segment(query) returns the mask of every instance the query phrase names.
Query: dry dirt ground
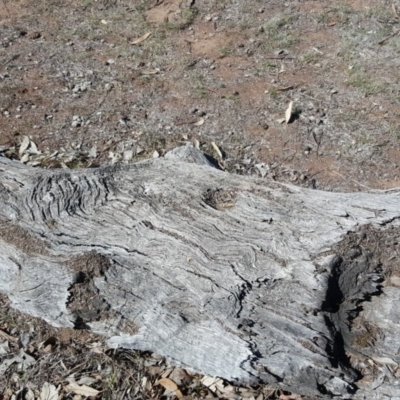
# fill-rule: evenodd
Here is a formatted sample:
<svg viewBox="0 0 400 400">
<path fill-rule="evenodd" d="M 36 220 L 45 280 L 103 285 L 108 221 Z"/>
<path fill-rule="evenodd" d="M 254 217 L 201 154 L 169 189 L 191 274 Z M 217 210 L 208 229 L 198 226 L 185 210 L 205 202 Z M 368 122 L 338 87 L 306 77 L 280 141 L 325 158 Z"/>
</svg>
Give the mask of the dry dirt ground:
<svg viewBox="0 0 400 400">
<path fill-rule="evenodd" d="M 216 160 L 220 167 L 231 173 L 250 174 L 324 190 L 349 191 L 400 187 L 400 99 L 400 0 L 392 0 L 115 0 L 0 0 L 0 151 L 7 156 L 39 168 L 69 168 L 92 167 L 118 162 L 130 163 L 149 157 L 159 157 L 175 146 L 186 144 L 197 146 Z M 124 352 L 117 354 L 102 352 L 100 343 L 95 352 L 84 351 L 100 339 L 69 333 L 66 340 L 38 323 L 28 326 L 12 314 L 4 300 L 0 315 L 0 331 L 13 337 L 30 337 L 23 344 L 4 338 L 9 345 L 0 355 L 1 359 L 20 348 L 33 351 L 36 366 L 25 371 L 10 366 L 0 379 L 0 398 L 7 399 L 21 390 L 20 398 L 38 398 L 47 374 L 63 398 L 79 398 L 82 394 L 66 390 L 66 378 L 73 373 L 94 379 L 89 386 L 99 389 L 102 398 L 153 398 L 163 394 L 162 385 L 153 384 L 168 368 L 163 361 Z M 197 377 L 179 388 L 192 397 L 217 396 L 216 392 L 206 388 Z M 268 392 L 263 388 L 248 397 L 277 398 L 285 394 Z M 294 104 L 289 122 L 285 122 L 285 112 L 290 102 Z M 147 379 L 144 371 L 155 366 L 161 368 Z M 39 341 L 49 342 L 41 353 Z M 133 360 L 138 369 L 126 365 Z"/>
</svg>

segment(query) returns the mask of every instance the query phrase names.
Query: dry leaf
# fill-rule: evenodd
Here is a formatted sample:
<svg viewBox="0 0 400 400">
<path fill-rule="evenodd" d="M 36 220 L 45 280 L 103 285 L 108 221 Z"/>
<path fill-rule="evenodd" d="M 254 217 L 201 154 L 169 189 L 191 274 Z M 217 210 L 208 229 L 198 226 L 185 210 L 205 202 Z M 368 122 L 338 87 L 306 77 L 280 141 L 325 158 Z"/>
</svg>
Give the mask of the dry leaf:
<svg viewBox="0 0 400 400">
<path fill-rule="evenodd" d="M 162 386 L 166 389 L 172 392 L 178 399 L 182 399 L 183 397 L 182 393 L 181 392 L 175 382 L 174 383 L 171 379 L 165 378 L 163 378 L 155 382 L 158 384 Z"/>
<path fill-rule="evenodd" d="M 25 400 L 35 400 L 35 396 L 33 391 L 30 389 L 26 392 L 25 396 Z"/>
<path fill-rule="evenodd" d="M 29 160 L 29 156 L 28 154 L 24 154 L 20 159 L 21 163 L 27 163 Z"/>
<path fill-rule="evenodd" d="M 204 118 L 200 118 L 197 122 L 193 123 L 193 125 L 198 126 L 199 126 L 203 125 L 205 121 Z"/>
<path fill-rule="evenodd" d="M 396 5 L 393 3 L 392 6 L 392 10 L 394 15 L 396 19 L 399 19 L 400 17 L 397 11 Z"/>
<path fill-rule="evenodd" d="M 158 151 L 156 150 L 155 150 L 152 155 L 153 158 L 158 158 L 160 155 Z"/>
<path fill-rule="evenodd" d="M 57 400 L 58 398 L 58 389 L 53 385 L 47 382 L 45 382 L 42 387 L 42 389 L 40 395 L 40 400 Z"/>
<path fill-rule="evenodd" d="M 36 145 L 33 141 L 30 141 L 30 145 L 29 150 L 28 149 L 29 154 L 41 154 L 41 153 L 38 149 Z"/>
<path fill-rule="evenodd" d="M 158 73 L 161 71 L 158 69 L 148 69 L 150 70 L 145 70 L 141 71 L 141 74 L 144 75 L 153 75 Z"/>
<path fill-rule="evenodd" d="M 394 276 L 393 276 L 389 278 L 390 284 L 393 286 L 400 287 L 400 277 Z"/>
<path fill-rule="evenodd" d="M 287 395 L 281 394 L 279 398 L 281 400 L 301 400 L 301 396 L 296 394 Z"/>
<path fill-rule="evenodd" d="M 196 139 L 193 140 L 194 146 L 196 149 L 200 150 L 200 142 Z"/>
<path fill-rule="evenodd" d="M 0 337 L 2 337 L 7 340 L 12 342 L 15 343 L 18 341 L 18 338 L 11 336 L 4 332 L 5 331 L 0 330 Z"/>
<path fill-rule="evenodd" d="M 85 377 L 81 377 L 77 383 L 80 385 L 91 385 L 97 381 L 98 379 L 92 377 L 86 376 L 88 377 L 83 376 Z"/>
<path fill-rule="evenodd" d="M 172 372 L 170 376 L 170 380 L 171 379 L 176 383 L 179 385 L 182 385 L 186 383 L 186 384 L 192 381 L 194 379 L 183 369 L 179 368 L 175 368 Z"/>
<path fill-rule="evenodd" d="M 216 392 L 216 390 L 219 390 L 220 392 L 224 392 L 224 384 L 221 378 L 215 378 L 208 376 L 206 376 L 201 379 L 201 383 L 205 386 L 209 388 L 212 392 Z"/>
<path fill-rule="evenodd" d="M 173 370 L 173 368 L 169 368 L 165 369 L 165 370 L 161 376 L 162 378 L 166 378 L 170 375 Z"/>
<path fill-rule="evenodd" d="M 11 388 L 7 388 L 3 393 L 2 395 L 4 400 L 6 400 L 10 399 L 13 394 L 13 390 Z"/>
<path fill-rule="evenodd" d="M 211 142 L 211 144 L 216 152 L 219 158 L 222 159 L 223 157 L 222 153 L 219 148 L 215 143 L 216 142 Z"/>
<path fill-rule="evenodd" d="M 151 380 L 146 377 L 143 377 L 141 383 L 141 385 L 142 389 L 148 392 L 150 392 L 152 389 L 152 385 Z"/>
<path fill-rule="evenodd" d="M 69 383 L 64 389 L 67 391 L 70 391 L 76 394 L 88 397 L 92 396 L 96 396 L 101 392 L 93 388 L 89 387 L 85 385 L 81 385 L 81 386 L 74 382 Z"/>
<path fill-rule="evenodd" d="M 30 144 L 30 140 L 28 136 L 24 136 L 24 137 L 20 146 L 19 152 L 20 158 L 21 156 L 29 146 Z"/>
<path fill-rule="evenodd" d="M 290 101 L 290 102 L 287 109 L 285 113 L 285 119 L 287 125 L 290 121 L 292 117 L 292 111 L 293 105 L 293 101 Z"/>
<path fill-rule="evenodd" d="M 130 43 L 133 45 L 137 45 L 141 43 L 151 36 L 151 34 L 153 33 L 149 32 L 145 34 L 141 37 L 137 39 Z"/>
</svg>

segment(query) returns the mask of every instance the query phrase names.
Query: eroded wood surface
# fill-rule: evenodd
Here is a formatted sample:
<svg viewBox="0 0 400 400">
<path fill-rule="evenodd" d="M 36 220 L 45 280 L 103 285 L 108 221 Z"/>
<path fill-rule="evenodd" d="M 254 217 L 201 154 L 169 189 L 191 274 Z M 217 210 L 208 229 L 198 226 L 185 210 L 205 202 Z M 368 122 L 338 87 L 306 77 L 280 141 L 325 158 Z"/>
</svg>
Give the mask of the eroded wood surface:
<svg viewBox="0 0 400 400">
<path fill-rule="evenodd" d="M 396 266 L 400 193 L 330 193 L 229 174 L 214 168 L 202 154 L 191 148 L 179 148 L 164 158 L 133 164 L 86 170 L 40 170 L 0 157 L 0 291 L 8 296 L 17 310 L 43 318 L 52 325 L 91 329 L 107 336 L 110 346 L 150 350 L 170 358 L 176 363 L 200 372 L 244 383 L 268 382 L 292 391 L 313 396 L 355 398 L 382 398 L 399 395 L 396 364 L 400 362 L 399 316 L 400 274 Z M 387 256 L 386 236 L 391 238 L 393 258 Z"/>
</svg>

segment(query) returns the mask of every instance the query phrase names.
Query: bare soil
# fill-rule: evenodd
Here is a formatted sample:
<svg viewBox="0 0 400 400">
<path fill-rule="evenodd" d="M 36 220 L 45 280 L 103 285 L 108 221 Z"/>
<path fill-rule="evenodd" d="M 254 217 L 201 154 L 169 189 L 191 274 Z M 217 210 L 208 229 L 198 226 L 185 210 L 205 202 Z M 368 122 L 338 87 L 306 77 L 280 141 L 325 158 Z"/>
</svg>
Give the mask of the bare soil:
<svg viewBox="0 0 400 400">
<path fill-rule="evenodd" d="M 256 175 L 268 180 L 286 181 L 313 188 L 334 191 L 363 191 L 371 189 L 388 189 L 400 186 L 400 78 L 400 0 L 262 0 L 35 0 L 1 0 L 0 8 L 0 152 L 38 168 L 70 168 L 93 167 L 119 162 L 130 163 L 146 158 L 163 156 L 167 150 L 180 145 L 192 144 L 214 158 L 220 167 L 231 173 Z M 7 399 L 23 387 L 9 376 L 1 399 Z M 6 307 L 7 312 L 0 315 L 0 328 L 10 332 L 10 325 L 4 321 L 11 311 Z M 288 124 L 284 121 L 286 108 L 293 101 L 293 114 Z M 124 398 L 117 384 L 109 398 Z M 153 397 L 161 393 L 141 390 L 140 395 Z M 279 397 L 284 394 L 273 392 L 271 396 Z"/>
</svg>

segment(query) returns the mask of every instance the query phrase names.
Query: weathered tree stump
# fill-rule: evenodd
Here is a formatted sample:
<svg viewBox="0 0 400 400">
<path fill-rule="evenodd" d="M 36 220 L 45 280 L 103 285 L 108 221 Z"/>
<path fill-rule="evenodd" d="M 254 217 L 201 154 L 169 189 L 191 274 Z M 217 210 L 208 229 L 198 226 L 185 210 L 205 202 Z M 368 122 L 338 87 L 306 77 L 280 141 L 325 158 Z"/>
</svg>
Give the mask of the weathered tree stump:
<svg viewBox="0 0 400 400">
<path fill-rule="evenodd" d="M 396 191 L 383 193 L 330 193 L 229 174 L 214 168 L 201 153 L 190 147 L 177 149 L 161 159 L 97 169 L 75 170 L 38 170 L 0 156 L 0 292 L 7 295 L 16 309 L 45 320 L 55 326 L 89 329 L 107 336 L 110 346 L 153 351 L 193 370 L 243 383 L 267 382 L 286 389 L 317 397 L 382 398 L 400 395 L 397 366 L 400 361 L 400 288 L 399 241 L 400 193 Z"/>
</svg>

